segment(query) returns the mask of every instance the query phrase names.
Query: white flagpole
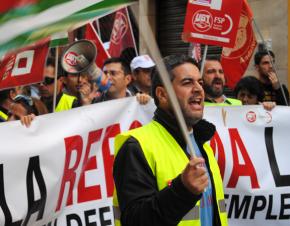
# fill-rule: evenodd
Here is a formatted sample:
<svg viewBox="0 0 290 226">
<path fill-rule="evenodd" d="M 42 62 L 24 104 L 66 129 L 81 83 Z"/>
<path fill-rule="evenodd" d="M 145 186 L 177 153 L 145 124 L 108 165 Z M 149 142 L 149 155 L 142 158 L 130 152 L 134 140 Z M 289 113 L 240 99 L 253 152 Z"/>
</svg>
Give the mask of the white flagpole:
<svg viewBox="0 0 290 226">
<path fill-rule="evenodd" d="M 138 55 L 138 53 L 135 40 L 133 31 L 130 18 L 127 6 L 125 9 L 126 9 L 127 16 L 130 29 L 132 38 L 133 39 L 134 47 L 136 55 L 137 57 Z"/>
<path fill-rule="evenodd" d="M 159 64 L 155 64 L 160 73 L 161 78 L 169 96 L 172 106 L 174 111 L 182 133 L 185 140 L 187 144 L 192 157 L 196 159 L 196 153 L 194 149 L 193 145 L 190 139 L 185 121 L 182 113 L 175 93 L 172 86 L 168 73 L 164 64 L 161 60 L 162 58 L 153 34 L 151 27 L 150 27 L 148 19 L 146 17 L 142 18 L 142 24 L 148 32 L 147 34 L 143 36 L 143 38 L 154 61 L 156 62 L 160 62 Z M 140 8 L 139 13 L 144 12 L 144 10 L 142 6 L 142 2 L 140 0 L 139 5 Z M 134 11 L 135 18 L 136 17 L 137 17 L 135 13 Z"/>
<path fill-rule="evenodd" d="M 57 89 L 57 84 L 58 80 L 57 82 L 58 72 L 58 59 L 59 51 L 57 46 L 56 48 L 55 64 L 55 69 L 54 84 L 53 102 L 53 112 L 55 112 L 56 105 Z"/>
<path fill-rule="evenodd" d="M 201 67 L 200 71 L 202 77 L 203 75 L 204 67 L 207 54 L 208 50 L 208 45 L 205 45 L 205 49 L 204 50 L 202 60 Z"/>
</svg>

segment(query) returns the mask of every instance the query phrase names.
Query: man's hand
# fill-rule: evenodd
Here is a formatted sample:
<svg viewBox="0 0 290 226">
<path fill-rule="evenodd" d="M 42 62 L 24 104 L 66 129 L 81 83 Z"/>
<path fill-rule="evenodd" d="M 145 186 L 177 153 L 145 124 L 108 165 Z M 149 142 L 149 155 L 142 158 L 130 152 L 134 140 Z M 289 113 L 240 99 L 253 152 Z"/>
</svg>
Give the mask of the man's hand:
<svg viewBox="0 0 290 226">
<path fill-rule="evenodd" d="M 28 128 L 30 127 L 31 123 L 34 119 L 36 116 L 33 114 L 28 114 L 30 115 L 21 116 L 20 118 L 21 124 Z"/>
<path fill-rule="evenodd" d="M 92 103 L 93 100 L 97 95 L 96 91 L 95 91 L 90 83 L 84 83 L 86 84 L 82 84 L 79 90 L 81 101 L 81 103 L 84 107 L 84 105 L 88 105 Z"/>
<path fill-rule="evenodd" d="M 262 104 L 265 110 L 270 111 L 276 106 L 276 103 L 275 102 L 265 101 L 263 102 L 262 103 Z"/>
<path fill-rule="evenodd" d="M 196 157 L 197 158 L 192 158 L 186 167 L 181 175 L 181 178 L 182 182 L 187 189 L 194 194 L 197 195 L 201 194 L 205 189 L 208 185 L 208 177 L 206 173 L 206 170 L 204 166 L 204 160 L 205 159 Z"/>
<path fill-rule="evenodd" d="M 142 93 L 137 93 L 136 96 L 137 100 L 141 105 L 145 105 L 149 102 L 151 98 L 148 94 Z"/>
<path fill-rule="evenodd" d="M 270 71 L 268 74 L 268 77 L 271 83 L 274 90 L 278 90 L 280 87 L 280 86 L 277 75 L 276 74 L 274 71 Z"/>
</svg>

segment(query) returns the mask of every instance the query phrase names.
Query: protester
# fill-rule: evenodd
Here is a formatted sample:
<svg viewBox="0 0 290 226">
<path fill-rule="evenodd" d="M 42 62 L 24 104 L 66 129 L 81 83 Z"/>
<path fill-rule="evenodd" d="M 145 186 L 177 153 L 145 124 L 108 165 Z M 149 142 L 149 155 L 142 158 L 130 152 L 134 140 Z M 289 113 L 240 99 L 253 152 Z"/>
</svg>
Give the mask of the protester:
<svg viewBox="0 0 290 226">
<path fill-rule="evenodd" d="M 153 120 L 148 124 L 140 128 L 120 134 L 115 139 L 115 159 L 113 173 L 116 189 L 114 197 L 114 213 L 117 226 L 120 220 L 122 225 L 131 226 L 161 226 L 182 224 L 191 225 L 227 225 L 227 217 L 224 202 L 223 185 L 218 166 L 210 147 L 206 142 L 215 134 L 215 126 L 203 119 L 204 92 L 201 85 L 202 81 L 197 65 L 193 59 L 186 56 L 169 56 L 163 59 L 169 73 L 171 81 L 182 111 L 197 157 L 192 158 L 188 152 L 187 146 L 175 118 L 168 94 L 161 82 L 158 71 L 153 70 L 152 91 L 154 101 L 157 106 Z"/>
<path fill-rule="evenodd" d="M 288 105 L 289 101 L 289 94 L 288 90 L 284 84 L 282 84 L 282 88 L 281 87 L 276 73 L 273 68 L 271 61 L 274 63 L 275 61 L 275 56 L 273 52 L 271 51 L 268 52 L 264 50 L 257 52 L 254 57 L 255 67 L 258 74 L 258 78 L 261 82 L 263 86 L 264 92 L 264 101 L 269 101 L 276 102 L 277 105 Z M 282 89 L 284 90 L 285 98 L 283 96 Z M 285 100 L 286 97 L 286 102 Z"/>
<path fill-rule="evenodd" d="M 39 94 L 41 98 L 41 100 L 46 106 L 49 112 L 53 112 L 53 97 L 54 93 L 55 73 L 55 68 L 54 59 L 52 58 L 48 58 L 46 66 L 44 70 L 44 80 L 43 82 L 39 84 Z M 62 74 L 57 75 L 56 105 L 55 111 L 57 112 L 71 109 L 75 107 L 78 107 L 79 105 L 77 98 L 73 96 L 63 93 L 62 90 L 64 83 L 64 79 Z"/>
<path fill-rule="evenodd" d="M 154 69 L 155 64 L 152 60 L 148 55 L 142 55 L 134 58 L 131 62 L 130 67 L 131 67 L 132 75 L 133 80 L 129 87 L 130 91 L 134 93 L 134 94 L 139 93 L 145 93 L 149 95 L 150 95 L 151 87 L 151 74 L 153 67 Z"/>
<path fill-rule="evenodd" d="M 223 69 L 221 64 L 218 58 L 212 57 L 208 57 L 205 62 L 203 76 L 203 86 L 205 93 L 205 105 L 208 106 L 228 106 L 241 105 L 241 102 L 238 100 L 233 98 L 229 98 L 224 95 L 225 78 Z"/>
<path fill-rule="evenodd" d="M 12 121 L 21 119 L 21 117 L 26 116 L 31 114 L 38 115 L 46 113 L 47 112 L 41 112 L 42 108 L 40 111 L 37 107 L 33 101 L 31 97 L 21 94 L 16 95 L 18 96 L 12 97 L 14 92 L 15 92 L 15 89 L 9 89 L 0 92 L 0 105 L 1 111 L 5 114 L 4 118 L 2 115 L 2 121 Z"/>
<path fill-rule="evenodd" d="M 234 92 L 237 98 L 241 101 L 243 105 L 253 105 L 262 104 L 266 110 L 271 110 L 276 106 L 275 102 L 273 102 L 263 101 L 264 97 L 264 92 L 263 87 L 261 83 L 256 77 L 250 76 L 246 76 L 241 79 L 237 84 L 235 88 Z"/>
<path fill-rule="evenodd" d="M 110 88 L 102 93 L 101 95 L 97 95 L 97 97 L 93 95 L 97 90 L 90 88 L 86 85 L 87 89 L 83 88 L 83 99 L 87 98 L 86 104 L 91 103 L 95 103 L 122 98 L 132 96 L 132 93 L 129 91 L 128 86 L 131 81 L 131 73 L 129 67 L 125 61 L 121 58 L 108 58 L 104 63 L 103 70 L 104 76 L 108 76 L 108 78 L 111 84 Z M 145 94 L 137 94 L 136 97 L 140 104 L 146 104 L 150 100 L 150 96 Z"/>
</svg>

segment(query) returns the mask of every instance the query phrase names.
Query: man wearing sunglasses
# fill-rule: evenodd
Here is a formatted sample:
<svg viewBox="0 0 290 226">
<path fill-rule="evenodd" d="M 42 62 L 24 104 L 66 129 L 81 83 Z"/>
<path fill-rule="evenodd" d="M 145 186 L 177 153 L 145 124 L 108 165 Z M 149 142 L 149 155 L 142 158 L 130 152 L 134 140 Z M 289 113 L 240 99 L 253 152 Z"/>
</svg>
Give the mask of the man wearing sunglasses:
<svg viewBox="0 0 290 226">
<path fill-rule="evenodd" d="M 136 57 L 132 60 L 130 65 L 132 73 L 133 81 L 129 88 L 134 94 L 139 93 L 145 93 L 149 95 L 150 95 L 151 85 L 151 73 L 155 65 L 155 64 L 152 60 L 148 55 L 142 55 Z"/>
<path fill-rule="evenodd" d="M 49 112 L 53 112 L 53 97 L 54 93 L 55 73 L 55 69 L 54 60 L 53 58 L 49 58 L 47 62 L 47 64 L 44 71 L 44 79 L 42 83 L 40 83 L 39 88 L 39 93 L 41 97 L 41 101 L 43 101 L 47 108 Z M 56 100 L 56 107 L 55 111 L 57 112 L 71 109 L 72 108 L 77 107 L 79 106 L 77 98 L 73 96 L 63 93 L 62 90 L 64 83 L 64 79 L 63 75 L 58 75 L 57 80 L 57 84 L 56 91 L 57 95 Z"/>
</svg>

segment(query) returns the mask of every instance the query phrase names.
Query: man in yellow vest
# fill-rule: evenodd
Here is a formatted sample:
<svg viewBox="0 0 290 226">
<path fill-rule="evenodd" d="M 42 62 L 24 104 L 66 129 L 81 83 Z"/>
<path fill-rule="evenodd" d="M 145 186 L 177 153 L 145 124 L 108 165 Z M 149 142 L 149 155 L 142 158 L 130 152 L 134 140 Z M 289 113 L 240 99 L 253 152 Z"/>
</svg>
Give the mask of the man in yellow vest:
<svg viewBox="0 0 290 226">
<path fill-rule="evenodd" d="M 224 72 L 221 64 L 218 58 L 208 56 L 205 62 L 203 74 L 203 79 L 204 83 L 203 86 L 205 93 L 205 106 L 229 106 L 242 105 L 241 101 L 237 99 L 231 98 L 229 98 L 224 95 L 224 91 L 225 79 Z"/>
<path fill-rule="evenodd" d="M 169 226 L 174 225 L 195 226 L 212 226 L 227 225 L 227 218 L 224 199 L 223 187 L 219 169 L 211 148 L 206 142 L 212 137 L 215 131 L 215 125 L 203 120 L 204 92 L 202 86 L 202 80 L 199 70 L 195 61 L 187 56 L 181 56 L 173 55 L 163 59 L 169 73 L 171 81 L 184 117 L 192 143 L 194 147 L 197 157 L 191 158 L 185 141 L 180 130 L 172 109 L 167 91 L 162 84 L 157 70 L 153 70 L 152 87 L 152 95 L 157 108 L 153 120 L 145 126 L 118 135 L 115 139 L 115 159 L 113 173 L 116 189 L 114 195 L 114 216 L 116 225 L 131 226 Z"/>
<path fill-rule="evenodd" d="M 45 104 L 47 108 L 50 113 L 53 112 L 53 101 L 55 77 L 55 68 L 54 59 L 52 58 L 48 58 L 44 71 L 44 80 L 43 82 L 39 84 L 38 89 L 39 87 L 40 100 Z M 79 106 L 79 103 L 76 97 L 74 96 L 69 95 L 62 92 L 63 84 L 64 80 L 63 75 L 59 75 L 57 78 L 57 84 L 56 91 L 57 95 L 56 100 L 56 107 L 55 112 L 58 112 L 72 109 Z"/>
</svg>

